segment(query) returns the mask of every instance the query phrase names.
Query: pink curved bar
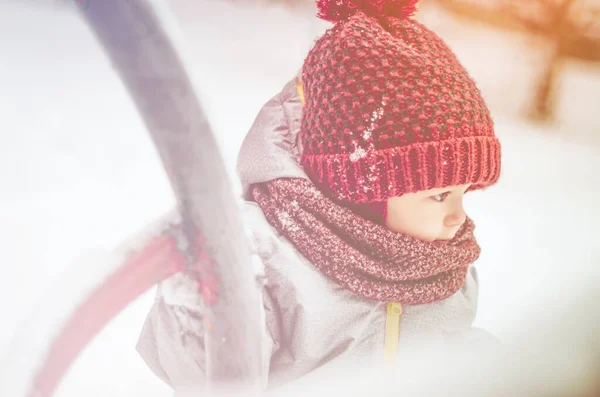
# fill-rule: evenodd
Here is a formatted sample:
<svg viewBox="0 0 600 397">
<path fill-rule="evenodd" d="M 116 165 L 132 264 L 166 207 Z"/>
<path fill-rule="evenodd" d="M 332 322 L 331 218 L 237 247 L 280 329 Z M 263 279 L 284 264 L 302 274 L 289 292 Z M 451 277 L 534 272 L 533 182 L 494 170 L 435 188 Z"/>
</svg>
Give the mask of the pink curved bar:
<svg viewBox="0 0 600 397">
<path fill-rule="evenodd" d="M 68 321 L 52 344 L 49 353 L 35 378 L 30 397 L 50 397 L 69 367 L 79 354 L 103 327 L 130 303 L 150 288 L 174 274 L 185 270 L 186 262 L 185 256 L 177 249 L 175 239 L 171 236 L 164 235 L 155 237 L 142 249 L 130 257 L 74 310 Z"/>
</svg>

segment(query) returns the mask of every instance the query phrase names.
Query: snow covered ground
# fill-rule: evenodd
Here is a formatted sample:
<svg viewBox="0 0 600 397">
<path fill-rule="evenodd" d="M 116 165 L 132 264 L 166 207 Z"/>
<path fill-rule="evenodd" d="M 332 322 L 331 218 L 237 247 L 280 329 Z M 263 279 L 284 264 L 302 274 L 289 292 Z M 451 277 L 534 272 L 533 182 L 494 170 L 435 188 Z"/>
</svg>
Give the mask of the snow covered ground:
<svg viewBox="0 0 600 397">
<path fill-rule="evenodd" d="M 0 357 L 11 339 L 12 334 L 46 287 L 80 256 L 98 249 L 111 249 L 172 207 L 174 200 L 157 156 L 128 96 L 89 31 L 73 12 L 46 7 L 31 7 L 12 0 L 0 0 L 0 228 L 0 250 L 5 268 L 0 298 L 3 320 L 0 329 Z M 540 300 L 549 313 L 565 303 L 579 284 L 599 278 L 600 241 L 600 147 L 589 144 L 589 138 L 600 131 L 593 104 L 600 93 L 599 71 L 571 67 L 565 78 L 567 99 L 561 102 L 561 126 L 540 128 L 507 118 L 522 102 L 510 100 L 506 90 L 521 89 L 530 77 L 516 73 L 533 62 L 518 46 L 511 46 L 491 34 L 478 42 L 472 32 L 462 33 L 434 14 L 428 14 L 432 27 L 449 40 L 477 79 L 497 114 L 497 133 L 503 144 L 503 178 L 495 188 L 469 195 L 467 207 L 478 225 L 477 233 L 484 252 L 479 263 L 482 290 L 477 324 L 505 338 L 537 316 L 542 316 Z M 327 25 L 310 17 L 310 10 L 299 9 L 293 13 L 276 7 L 266 10 L 249 8 L 237 9 L 218 2 L 173 0 L 173 6 L 187 40 L 188 54 L 230 172 L 241 140 L 260 107 L 296 72 L 316 33 Z M 170 396 L 169 390 L 150 373 L 132 348 L 152 298 L 152 290 L 114 320 L 84 352 L 57 393 L 59 397 L 90 396 Z M 567 140 L 565 132 L 576 134 L 577 141 Z"/>
</svg>

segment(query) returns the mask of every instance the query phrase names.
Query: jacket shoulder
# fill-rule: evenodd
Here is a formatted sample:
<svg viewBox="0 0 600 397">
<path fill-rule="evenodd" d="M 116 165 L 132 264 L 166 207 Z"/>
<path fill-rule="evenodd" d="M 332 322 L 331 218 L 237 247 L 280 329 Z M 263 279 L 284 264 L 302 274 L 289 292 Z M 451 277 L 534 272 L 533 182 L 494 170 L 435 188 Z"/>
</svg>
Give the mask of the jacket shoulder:
<svg viewBox="0 0 600 397">
<path fill-rule="evenodd" d="M 244 201 L 241 206 L 241 211 L 247 237 L 250 245 L 251 253 L 258 256 L 265 262 L 277 251 L 277 246 L 280 242 L 281 237 L 278 231 L 272 227 L 266 218 L 261 208 L 257 203 L 250 201 Z"/>
</svg>

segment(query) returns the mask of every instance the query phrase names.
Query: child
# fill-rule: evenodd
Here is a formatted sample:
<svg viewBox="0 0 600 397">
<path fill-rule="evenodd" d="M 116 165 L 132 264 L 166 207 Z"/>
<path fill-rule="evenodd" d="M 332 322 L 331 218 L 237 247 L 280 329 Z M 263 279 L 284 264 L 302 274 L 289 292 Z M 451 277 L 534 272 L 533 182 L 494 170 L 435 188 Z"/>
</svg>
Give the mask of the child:
<svg viewBox="0 0 600 397">
<path fill-rule="evenodd" d="M 473 264 L 481 251 L 473 235 L 474 224 L 465 214 L 462 203 L 465 192 L 493 185 L 500 175 L 500 145 L 495 136 L 491 116 L 475 84 L 442 39 L 411 18 L 416 1 L 398 0 L 322 0 L 318 2 L 321 17 L 335 22 L 308 54 L 300 76 L 264 106 L 243 143 L 237 163 L 246 201 L 242 212 L 252 235 L 251 243 L 264 268 L 267 282 L 262 291 L 266 316 L 265 367 L 269 386 L 292 381 L 339 359 L 362 356 L 393 361 L 400 350 L 418 336 L 470 335 L 477 304 L 477 278 Z M 175 278 L 162 284 L 155 305 L 144 327 L 138 349 L 155 373 L 176 389 L 201 383 L 204 363 L 200 305 L 196 296 L 186 300 L 178 291 Z"/>
</svg>

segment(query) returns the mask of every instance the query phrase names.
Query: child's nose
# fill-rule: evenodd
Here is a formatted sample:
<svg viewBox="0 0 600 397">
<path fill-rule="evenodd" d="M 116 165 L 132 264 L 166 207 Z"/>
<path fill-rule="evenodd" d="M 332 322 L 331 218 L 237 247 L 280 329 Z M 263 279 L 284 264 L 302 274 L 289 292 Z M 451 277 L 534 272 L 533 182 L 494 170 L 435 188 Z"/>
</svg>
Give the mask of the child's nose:
<svg viewBox="0 0 600 397">
<path fill-rule="evenodd" d="M 446 227 L 458 227 L 462 225 L 466 220 L 466 214 L 462 206 L 463 205 L 458 205 L 451 214 L 450 214 L 445 218 L 445 222 L 444 222 Z"/>
</svg>

